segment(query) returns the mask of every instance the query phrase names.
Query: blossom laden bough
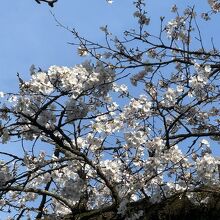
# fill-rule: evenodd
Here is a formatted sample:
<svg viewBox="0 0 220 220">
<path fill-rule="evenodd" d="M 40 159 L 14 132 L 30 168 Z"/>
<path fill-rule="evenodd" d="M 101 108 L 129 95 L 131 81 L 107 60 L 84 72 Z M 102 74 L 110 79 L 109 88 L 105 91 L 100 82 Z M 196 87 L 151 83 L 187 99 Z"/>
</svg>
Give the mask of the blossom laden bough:
<svg viewBox="0 0 220 220">
<path fill-rule="evenodd" d="M 20 153 L 0 152 L 3 157 L 0 167 L 0 189 L 2 197 L 0 201 L 1 210 L 14 209 L 21 217 L 29 215 L 33 218 L 64 218 L 68 216 L 80 219 L 98 218 L 101 214 L 111 214 L 123 219 L 141 219 L 143 215 L 155 215 L 149 207 L 159 207 L 164 204 L 169 205 L 171 200 L 180 202 L 186 199 L 196 205 L 209 205 L 213 194 L 213 188 L 219 189 L 219 160 L 214 153 L 214 149 L 220 138 L 220 113 L 218 105 L 220 98 L 219 71 L 220 67 L 218 63 L 220 55 L 217 49 L 205 50 L 201 38 L 192 50 L 191 45 L 200 33 L 196 20 L 195 8 L 189 7 L 181 14 L 175 4 L 170 11 L 176 16 L 166 23 L 166 17 L 161 17 L 160 32 L 157 37 L 149 31 L 152 20 L 148 16 L 144 0 L 134 1 L 135 11 L 133 15 L 137 20 L 137 28 L 124 32 L 123 40 L 113 35 L 107 25 L 101 28 L 106 40 L 106 46 L 86 40 L 73 30 L 71 32 L 78 40 L 77 51 L 80 56 L 92 56 L 97 62 L 92 63 L 88 61 L 74 67 L 52 66 L 44 71 L 31 66 L 30 71 L 30 79 L 26 81 L 18 74 L 19 90 L 16 94 L 1 92 L 0 123 L 1 143 L 20 146 Z M 210 2 L 216 11 L 216 1 Z"/>
</svg>

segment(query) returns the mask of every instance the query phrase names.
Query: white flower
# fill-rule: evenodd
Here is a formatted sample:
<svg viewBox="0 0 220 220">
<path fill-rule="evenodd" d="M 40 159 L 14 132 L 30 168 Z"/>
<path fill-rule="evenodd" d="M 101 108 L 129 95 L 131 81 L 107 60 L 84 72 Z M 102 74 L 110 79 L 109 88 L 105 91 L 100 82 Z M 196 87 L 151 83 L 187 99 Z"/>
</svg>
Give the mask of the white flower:
<svg viewBox="0 0 220 220">
<path fill-rule="evenodd" d="M 106 3 L 112 4 L 113 2 L 113 0 L 105 0 L 108 2 Z"/>
<path fill-rule="evenodd" d="M 167 107 L 168 106 L 175 104 L 176 100 L 177 94 L 175 90 L 171 88 L 168 88 L 164 96 L 164 100 L 165 98 L 164 103 Z"/>
<path fill-rule="evenodd" d="M 176 89 L 178 93 L 182 93 L 184 91 L 184 87 L 182 85 L 178 85 Z"/>
<path fill-rule="evenodd" d="M 205 182 L 206 184 L 212 182 L 210 181 L 215 181 L 215 175 L 218 169 L 217 164 L 218 166 L 218 161 L 212 156 L 208 153 L 205 153 L 201 159 L 197 158 L 196 161 L 198 177 L 199 177 L 201 181 Z"/>
<path fill-rule="evenodd" d="M 204 68 L 207 73 L 210 73 L 211 72 L 211 68 L 210 65 L 206 65 L 205 68 Z"/>
<path fill-rule="evenodd" d="M 78 54 L 81 56 L 86 56 L 88 54 L 88 50 L 86 48 L 82 47 L 78 47 Z"/>
<path fill-rule="evenodd" d="M 2 99 L 5 95 L 4 92 L 0 92 L 0 96 Z"/>
<path fill-rule="evenodd" d="M 201 142 L 201 144 L 203 144 L 207 146 L 207 147 L 211 147 L 210 146 L 209 142 L 205 139 L 202 139 Z"/>
</svg>

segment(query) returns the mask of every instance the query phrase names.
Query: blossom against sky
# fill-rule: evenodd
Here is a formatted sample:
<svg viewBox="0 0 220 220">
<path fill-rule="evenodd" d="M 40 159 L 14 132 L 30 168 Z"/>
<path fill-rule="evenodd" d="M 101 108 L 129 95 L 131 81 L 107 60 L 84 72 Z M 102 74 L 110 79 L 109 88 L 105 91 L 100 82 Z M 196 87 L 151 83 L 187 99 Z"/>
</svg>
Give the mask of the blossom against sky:
<svg viewBox="0 0 220 220">
<path fill-rule="evenodd" d="M 81 61 L 74 50 L 67 42 L 71 42 L 73 38 L 70 33 L 58 27 L 51 13 L 54 13 L 56 17 L 62 24 L 77 28 L 81 32 L 88 36 L 98 40 L 104 36 L 99 33 L 99 27 L 108 23 L 114 23 L 113 27 L 119 30 L 123 27 L 127 26 L 125 21 L 128 20 L 129 12 L 125 18 L 120 18 L 120 22 L 116 21 L 116 17 L 118 17 L 121 12 L 121 7 L 109 5 L 104 1 L 59 1 L 54 8 L 50 8 L 47 4 L 38 5 L 34 0 L 22 0 L 13 2 L 9 1 L 3 1 L 1 5 L 0 12 L 1 37 L 0 48 L 0 52 L 1 80 L 0 84 L 1 90 L 8 90 L 8 84 L 17 86 L 16 72 L 19 72 L 24 78 L 32 64 L 46 68 L 51 65 L 64 65 L 73 66 Z M 114 6 L 114 13 L 111 11 Z M 100 13 L 93 13 L 96 11 Z"/>
<path fill-rule="evenodd" d="M 16 78 L 16 72 L 19 72 L 21 77 L 26 79 L 29 67 L 34 64 L 45 69 L 53 64 L 72 66 L 82 61 L 76 54 L 76 49 L 66 43 L 74 40 L 70 33 L 61 28 L 57 27 L 52 14 L 64 25 L 67 25 L 69 28 L 74 27 L 87 38 L 95 41 L 102 42 L 104 37 L 99 31 L 99 27 L 109 23 L 109 30 L 115 34 L 122 32 L 128 28 L 135 26 L 134 22 L 132 5 L 125 1 L 117 1 L 111 5 L 98 1 L 83 1 L 71 3 L 67 2 L 61 4 L 60 0 L 51 14 L 47 5 L 45 4 L 38 5 L 33 2 L 24 2 L 9 7 L 8 3 L 4 6 L 9 10 L 7 14 L 2 14 L 3 39 L 1 44 L 2 58 L 2 80 L 1 90 L 11 91 L 15 89 L 11 85 L 17 85 Z M 113 123 L 110 117 L 97 116 L 90 127 L 97 135 L 97 132 L 109 134 L 124 128 L 135 128 L 133 131 L 128 129 L 122 138 L 128 143 L 123 146 L 124 150 L 133 146 L 135 151 L 137 146 L 141 146 L 137 151 L 144 160 L 144 149 L 141 145 L 146 143 L 146 146 L 151 154 L 159 157 L 159 163 L 155 164 L 148 160 L 150 166 L 154 168 L 158 166 L 158 170 L 161 170 L 161 163 L 165 166 L 171 162 L 174 164 L 181 162 L 183 155 L 177 145 L 169 149 L 164 148 L 165 145 L 161 137 L 146 140 L 146 135 L 150 134 L 150 126 L 146 126 L 149 130 L 141 127 L 136 127 L 138 124 L 133 116 L 141 119 L 150 117 L 152 113 L 150 109 L 152 105 L 145 96 L 141 95 L 136 99 L 131 99 L 130 103 L 122 109 L 126 111 L 122 111 Z M 62 77 L 62 71 L 68 68 L 52 67 L 48 70 L 51 81 L 45 81 L 46 77 L 46 73 L 42 72 L 38 74 L 39 80 L 34 74 L 30 83 L 25 83 L 21 78 L 20 89 L 28 89 L 30 85 L 34 87 L 30 91 L 36 90 L 46 94 L 55 88 L 57 83 Z M 207 182 L 211 179 L 213 173 L 213 180 L 217 179 L 215 159 L 211 156 L 208 148 L 209 142 L 203 139 L 199 146 L 207 145 L 206 151 L 202 153 L 200 160 L 195 157 L 195 161 L 194 166 L 198 166 L 198 175 L 202 181 Z M 104 80 L 99 80 L 96 73 L 101 71 L 95 71 L 93 76 L 82 70 L 78 76 L 78 68 L 64 80 L 65 88 L 71 87 L 74 91 L 70 93 L 75 97 L 80 91 L 80 80 L 90 77 L 86 85 L 90 90 L 92 84 Z M 159 30 L 157 25 L 158 21 L 163 20 L 160 16 L 167 15 L 173 2 L 160 3 L 155 0 L 152 4 L 149 0 L 149 17 L 154 20 L 149 30 L 153 33 Z M 208 84 L 206 75 L 210 73 L 211 69 L 209 65 L 202 69 L 196 68 L 195 77 L 190 78 L 188 87 L 191 86 L 193 91 L 190 96 L 200 96 L 201 85 Z M 161 106 L 165 109 L 175 105 L 178 94 L 182 93 L 185 87 L 181 85 L 177 88 L 162 89 L 161 83 L 159 98 Z M 74 99 L 70 99 L 66 104 L 65 110 L 61 109 L 60 111 L 67 112 L 66 117 L 68 121 L 75 120 L 76 114 L 73 117 L 72 110 L 76 113 L 78 118 L 86 116 L 78 114 L 86 114 L 94 109 L 87 111 L 87 107 L 85 103 L 76 103 Z M 15 105 L 23 115 L 26 107 L 31 106 L 25 114 L 33 114 L 29 109 L 33 110 L 32 103 L 35 100 L 29 100 L 29 95 L 25 98 L 22 90 L 19 105 Z M 51 129 L 53 129 L 54 117 L 49 118 L 52 106 L 46 111 L 40 112 L 37 123 L 43 125 L 48 121 L 48 125 L 52 124 Z M 198 123 L 193 121 L 194 117 L 209 124 L 206 112 L 199 114 L 195 110 L 195 115 L 188 114 L 189 119 L 187 123 Z M 109 104 L 105 99 L 107 108 L 110 112 L 110 116 L 115 116 L 114 111 L 119 105 L 116 103 Z M 171 22 L 169 28 L 165 29 L 171 37 L 176 30 L 175 21 Z M 172 123 L 175 118 L 171 115 L 168 121 L 171 125 L 168 131 L 176 132 L 180 128 L 175 128 Z M 54 88 L 51 84 L 53 76 L 53 72 L 54 68 L 59 72 L 59 80 L 54 80 Z M 204 39 L 206 44 L 211 41 L 209 37 L 215 29 L 209 26 L 210 30 Z M 6 142 L 9 137 L 9 133 L 6 128 L 3 132 L 2 143 Z M 24 131 L 24 136 L 28 141 L 34 138 L 25 130 Z M 136 168 L 140 168 L 142 165 L 139 160 L 136 161 L 132 159 Z M 101 167 L 110 167 L 108 159 L 104 163 L 100 162 Z M 85 130 L 86 141 L 91 144 L 91 137 L 87 135 L 87 130 Z M 83 143 L 82 135 L 78 138 L 74 145 L 78 146 L 78 142 Z M 65 189 L 68 189 L 72 182 L 66 181 Z M 183 168 L 189 169 L 190 167 L 186 160 Z M 112 171 L 121 163 L 113 163 Z M 197 5 L 199 8 L 198 13 L 202 12 L 203 5 Z M 201 30 L 204 37 L 204 24 L 201 23 Z M 168 69 L 162 72 L 169 75 L 172 72 Z M 119 86 L 117 90 L 124 90 L 125 86 Z M 103 87 L 96 95 L 103 94 Z M 97 108 L 94 110 L 99 110 L 99 102 L 97 102 Z M 162 183 L 162 177 L 157 182 Z M 163 12 L 157 8 L 164 8 Z M 59 119 L 59 126 L 63 125 Z M 123 175 L 116 176 L 116 180 Z M 110 136 L 109 143 L 113 142 Z M 94 135 L 94 143 L 97 143 Z M 115 140 L 116 144 L 122 144 Z M 187 181 L 190 175 L 186 175 Z M 133 183 L 129 179 L 128 184 Z M 151 97 L 157 96 L 152 93 Z M 92 150 L 97 146 L 93 145 Z M 147 171 L 152 170 L 146 167 Z M 212 116 L 217 116 L 211 112 Z M 110 172 L 103 168 L 105 172 Z M 30 128 L 31 132 L 35 129 Z M 142 88 L 137 87 L 139 91 Z M 203 169 L 208 166 L 207 170 Z M 185 101 L 189 101 L 188 97 Z M 21 118 L 19 116 L 18 123 Z M 26 125 L 25 129 L 29 129 Z M 173 139 L 177 137 L 173 135 Z M 62 192 L 66 195 L 66 191 Z M 207 5 L 204 1 L 204 6 Z M 165 22 L 170 21 L 166 19 Z M 159 130 L 158 134 L 162 132 Z"/>
<path fill-rule="evenodd" d="M 38 5 L 34 0 L 22 0 L 18 1 L 5 1 L 1 2 L 0 15 L 1 34 L 0 49 L 0 64 L 1 68 L 0 79 L 0 90 L 11 90 L 11 86 L 17 87 L 16 73 L 18 72 L 24 77 L 28 75 L 29 67 L 33 64 L 40 67 L 47 68 L 52 65 L 60 65 L 73 66 L 81 61 L 77 55 L 75 49 L 66 43 L 72 42 L 73 38 L 70 33 L 58 27 L 51 13 L 55 14 L 56 18 L 63 24 L 71 28 L 74 27 L 82 34 L 88 38 L 98 41 L 103 41 L 104 35 L 99 31 L 99 27 L 108 24 L 111 31 L 115 34 L 121 33 L 122 31 L 135 25 L 135 21 L 132 15 L 134 9 L 131 1 L 123 0 L 116 0 L 109 4 L 103 0 L 95 0 L 91 1 L 85 0 L 68 1 L 60 0 L 56 3 L 54 8 L 50 8 L 47 4 Z M 183 5 L 183 2 L 173 1 L 174 0 L 166 1 L 155 0 L 153 1 L 147 1 L 147 8 L 149 9 L 151 19 L 155 19 L 155 24 L 159 21 L 159 15 L 167 15 L 173 3 L 177 3 Z M 185 5 L 195 3 L 197 8 L 204 9 L 208 9 L 208 3 L 204 1 L 198 5 L 197 1 L 185 1 Z M 155 32 L 158 26 L 155 25 Z M 158 10 L 159 7 L 164 10 Z"/>
</svg>

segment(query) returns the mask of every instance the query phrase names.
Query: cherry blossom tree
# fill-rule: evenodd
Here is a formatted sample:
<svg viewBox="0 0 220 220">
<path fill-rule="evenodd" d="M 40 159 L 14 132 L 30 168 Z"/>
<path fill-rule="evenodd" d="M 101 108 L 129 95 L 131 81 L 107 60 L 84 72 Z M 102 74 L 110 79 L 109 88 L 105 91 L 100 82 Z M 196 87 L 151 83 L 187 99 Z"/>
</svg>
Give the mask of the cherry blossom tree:
<svg viewBox="0 0 220 220">
<path fill-rule="evenodd" d="M 9 219 L 97 219 L 166 219 L 177 216 L 185 218 L 188 214 L 193 215 L 193 210 L 198 210 L 215 218 L 219 217 L 220 181 L 219 171 L 220 161 L 216 152 L 220 139 L 220 112 L 219 108 L 220 94 L 220 53 L 213 43 L 211 49 L 205 49 L 198 22 L 201 18 L 205 23 L 214 18 L 220 7 L 218 1 L 208 1 L 210 7 L 208 12 L 197 14 L 195 5 L 180 11 L 175 4 L 171 9 L 173 19 L 167 21 L 165 17 L 160 17 L 159 34 L 150 33 L 150 20 L 144 0 L 136 0 L 134 4 L 134 17 L 137 21 L 136 28 L 125 31 L 121 37 L 114 36 L 106 26 L 100 28 L 105 37 L 105 44 L 94 42 L 82 36 L 74 29 L 67 29 L 74 37 L 74 43 L 79 55 L 91 59 L 73 67 L 53 66 L 44 71 L 33 66 L 30 69 L 30 79 L 25 82 L 19 74 L 19 91 L 15 93 L 1 93 L 0 122 L 1 143 L 15 145 L 21 151 L 16 154 L 1 150 L 0 173 L 0 190 L 1 194 L 0 205 L 1 212 L 11 212 Z"/>
</svg>

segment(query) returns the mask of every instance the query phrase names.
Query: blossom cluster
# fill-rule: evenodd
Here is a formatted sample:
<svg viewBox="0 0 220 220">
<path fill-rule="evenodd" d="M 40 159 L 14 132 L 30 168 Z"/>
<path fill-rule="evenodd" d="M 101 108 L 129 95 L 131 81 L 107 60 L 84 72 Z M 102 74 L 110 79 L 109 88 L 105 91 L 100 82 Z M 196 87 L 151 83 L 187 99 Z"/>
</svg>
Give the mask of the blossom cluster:
<svg viewBox="0 0 220 220">
<path fill-rule="evenodd" d="M 84 56 L 95 52 L 94 56 L 98 61 L 95 65 L 88 61 L 74 67 L 52 66 L 45 70 L 38 70 L 32 65 L 30 80 L 24 81 L 18 74 L 19 84 L 19 92 L 15 94 L 0 93 L 1 100 L 0 115 L 0 143 L 21 145 L 19 154 L 0 152 L 5 161 L 0 163 L 0 188 L 2 195 L 0 202 L 1 211 L 15 207 L 21 213 L 40 215 L 58 219 L 71 213 L 80 218 L 80 214 L 92 215 L 101 210 L 117 210 L 115 214 L 119 217 L 127 219 L 141 219 L 145 209 L 130 214 L 131 205 L 146 200 L 151 204 L 163 202 L 168 198 L 186 195 L 193 203 L 205 204 L 209 202 L 209 197 L 199 195 L 198 191 L 203 187 L 217 187 L 220 182 L 219 175 L 220 163 L 218 158 L 214 156 L 213 149 L 215 145 L 219 141 L 220 125 L 219 94 L 219 65 L 212 64 L 219 58 L 218 51 L 205 52 L 203 48 L 190 51 L 190 35 L 193 30 L 191 22 L 196 15 L 192 9 L 186 9 L 181 17 L 175 4 L 172 8 L 172 12 L 178 15 L 163 27 L 163 22 L 165 18 L 161 17 L 161 32 L 159 37 L 151 36 L 145 29 L 151 22 L 143 9 L 145 5 L 143 0 L 136 0 L 135 5 L 136 9 L 133 15 L 138 19 L 139 27 L 138 33 L 133 30 L 125 32 L 125 38 L 122 42 L 117 37 L 112 40 L 114 46 L 113 50 L 109 38 L 111 34 L 106 25 L 100 29 L 106 34 L 107 45 L 102 55 L 95 51 L 102 47 L 97 44 L 91 50 L 82 39 L 78 46 L 79 55 Z M 209 1 L 214 11 L 218 11 L 217 1 Z M 135 39 L 138 44 L 136 48 L 128 48 Z M 134 68 L 136 73 L 132 75 L 132 71 L 123 76 L 124 72 Z M 163 32 L 169 37 L 162 41 Z M 173 65 L 174 71 L 170 71 L 169 65 Z M 107 59 L 111 59 L 112 64 L 108 63 Z M 157 42 L 151 42 L 152 37 Z"/>
</svg>

